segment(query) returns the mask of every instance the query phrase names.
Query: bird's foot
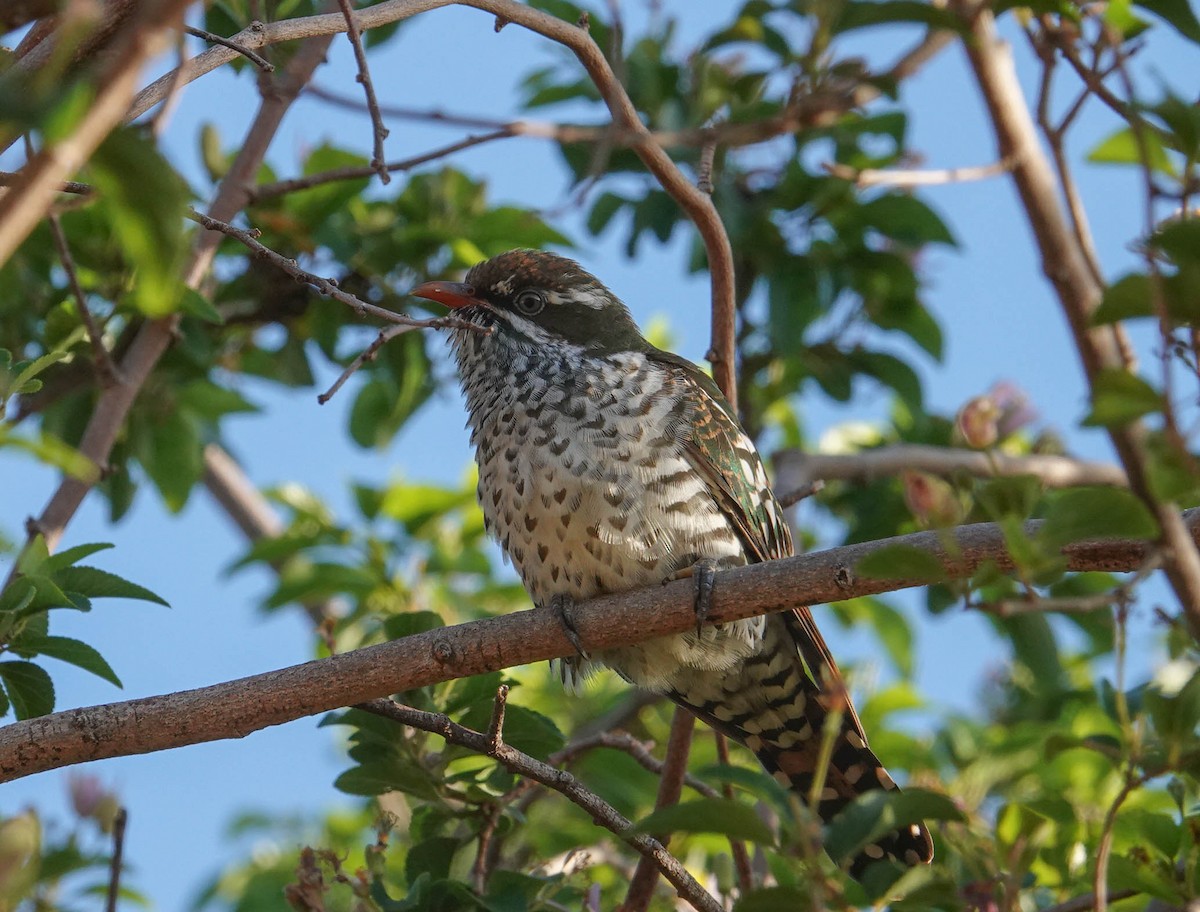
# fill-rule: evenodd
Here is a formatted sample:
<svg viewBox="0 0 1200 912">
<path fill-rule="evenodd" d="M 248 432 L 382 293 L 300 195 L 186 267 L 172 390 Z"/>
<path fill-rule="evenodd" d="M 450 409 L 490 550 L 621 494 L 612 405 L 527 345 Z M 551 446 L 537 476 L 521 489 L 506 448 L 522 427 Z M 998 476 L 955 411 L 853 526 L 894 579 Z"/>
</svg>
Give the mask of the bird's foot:
<svg viewBox="0 0 1200 912">
<path fill-rule="evenodd" d="M 697 637 L 702 634 L 704 624 L 711 610 L 717 567 L 716 561 L 709 558 L 701 558 L 689 567 L 679 570 L 664 580 L 664 584 L 689 577 L 693 579 L 695 588 L 694 605 Z"/>
<path fill-rule="evenodd" d="M 549 606 L 559 623 L 564 633 L 580 658 L 590 660 L 590 655 L 584 646 L 573 618 L 575 603 L 574 599 L 566 595 L 555 595 L 550 598 Z"/>
</svg>

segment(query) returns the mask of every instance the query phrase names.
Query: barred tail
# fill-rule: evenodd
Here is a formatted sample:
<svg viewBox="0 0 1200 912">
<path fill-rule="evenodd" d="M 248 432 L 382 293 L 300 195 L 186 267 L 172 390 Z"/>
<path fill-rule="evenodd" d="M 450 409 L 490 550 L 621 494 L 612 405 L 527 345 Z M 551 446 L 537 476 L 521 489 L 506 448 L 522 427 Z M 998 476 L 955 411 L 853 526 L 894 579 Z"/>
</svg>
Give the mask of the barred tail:
<svg viewBox="0 0 1200 912">
<path fill-rule="evenodd" d="M 859 794 L 874 790 L 895 790 L 897 786 L 869 747 L 836 668 L 806 609 L 768 617 L 761 650 L 727 672 L 689 675 L 667 696 L 719 731 L 749 748 L 777 781 L 808 799 L 821 752 L 822 735 L 828 714 L 840 708 L 844 716 L 825 772 L 823 789 L 816 811 L 827 822 Z M 888 858 L 910 867 L 930 862 L 933 856 L 932 838 L 923 823 L 890 832 L 862 849 L 849 868 L 857 879 L 873 861 Z M 816 682 L 822 680 L 833 682 L 820 687 Z"/>
</svg>

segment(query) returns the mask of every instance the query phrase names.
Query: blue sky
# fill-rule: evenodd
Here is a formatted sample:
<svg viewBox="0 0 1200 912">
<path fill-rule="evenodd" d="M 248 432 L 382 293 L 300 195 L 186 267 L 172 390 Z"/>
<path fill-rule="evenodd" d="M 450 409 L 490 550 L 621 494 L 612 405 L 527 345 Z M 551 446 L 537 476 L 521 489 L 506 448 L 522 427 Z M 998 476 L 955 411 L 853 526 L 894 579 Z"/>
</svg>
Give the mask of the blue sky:
<svg viewBox="0 0 1200 912">
<path fill-rule="evenodd" d="M 65 544 L 109 540 L 118 546 L 94 561 L 164 595 L 172 609 L 138 603 L 104 602 L 89 616 L 56 618 L 57 633 L 80 636 L 100 648 L 126 682 L 124 692 L 63 666 L 54 668 L 60 708 L 174 691 L 292 664 L 311 656 L 311 631 L 299 612 L 263 617 L 254 609 L 269 580 L 257 570 L 228 577 L 222 571 L 242 553 L 243 541 L 200 489 L 180 516 L 168 516 L 148 489 L 123 524 L 110 529 L 102 502 L 90 498 L 70 528 Z M 943 364 L 917 359 L 930 407 L 951 411 L 998 380 L 1012 380 L 1027 391 L 1046 425 L 1057 428 L 1081 456 L 1112 458 L 1104 435 L 1075 428 L 1085 409 L 1084 385 L 1064 321 L 1041 271 L 1011 182 L 998 180 L 931 188 L 922 194 L 948 222 L 961 247 L 932 251 L 925 260 L 927 298 L 948 340 Z M 158 908 L 180 908 L 222 863 L 242 856 L 245 846 L 223 835 L 234 811 L 257 808 L 285 814 L 342 801 L 330 784 L 343 764 L 334 741 L 311 718 L 232 741 L 94 764 L 87 769 L 119 792 L 131 812 L 126 854 L 135 868 L 130 883 L 147 892 Z M 348 482 L 398 477 L 451 482 L 461 478 L 470 460 L 462 404 L 452 391 L 432 401 L 385 452 L 363 452 L 345 439 L 351 389 L 318 407 L 314 392 L 287 393 L 247 380 L 242 391 L 263 407 L 263 415 L 230 418 L 227 441 L 260 486 L 298 481 L 341 510 L 348 506 Z M 488 116 L 516 116 L 517 78 L 559 51 L 513 25 L 494 34 L 491 17 L 474 10 L 451 8 L 422 15 L 371 61 L 380 101 Z M 708 345 L 706 280 L 683 272 L 690 235 L 680 229 L 665 248 L 644 241 L 634 262 L 624 259 L 622 230 L 589 240 L 576 213 L 561 222 L 580 245 L 574 254 L 627 302 L 641 323 L 665 316 L 681 353 L 698 361 Z M 995 146 L 962 52 L 951 47 L 905 85 L 903 96 L 913 113 L 909 144 L 935 169 L 993 162 Z M 918 625 L 919 683 L 935 702 L 962 708 L 974 701 L 986 670 L 1004 661 L 979 617 L 953 613 L 931 620 L 906 597 Z M 555 149 L 543 141 L 516 139 L 460 153 L 451 163 L 489 181 L 492 199 L 554 209 L 569 192 Z M 226 146 L 237 143 L 256 106 L 252 77 L 221 70 L 188 87 L 168 129 L 168 148 L 200 186 L 197 131 L 204 121 L 215 122 Z M 1132 171 L 1083 165 L 1077 173 L 1105 269 L 1113 278 L 1136 263 L 1126 244 L 1142 229 L 1138 180 Z M 326 140 L 370 154 L 371 134 L 367 117 L 302 99 L 289 116 L 270 156 L 280 176 L 292 176 L 306 150 Z M 0 455 L 4 506 L 0 530 L 15 539 L 25 516 L 38 513 L 57 480 L 27 460 Z M 67 771 L 56 771 L 3 786 L 0 813 L 9 814 L 30 803 L 65 821 Z M 847 420 L 868 420 L 887 411 L 888 396 L 881 392 L 856 399 L 853 414 L 813 394 L 803 407 L 810 437 Z M 387 157 L 404 158 L 458 138 L 462 131 L 392 121 Z M 1197 72 L 1197 49 L 1165 34 L 1156 37 L 1143 70 L 1168 74 Z M 689 12 L 678 36 L 683 48 L 729 8 L 725 3 L 676 0 L 665 7 Z M 346 94 L 357 92 L 349 46 L 340 37 L 316 82 Z M 1111 116 L 1092 104 L 1073 135 L 1069 151 L 1077 157 L 1116 126 Z M 855 39 L 844 50 L 876 62 L 889 61 L 913 34 L 898 29 L 888 41 Z M 826 623 L 835 654 L 869 659 L 870 638 L 848 635 Z M 1036 73 L 1022 38 L 1014 42 L 1027 95 L 1036 92 Z M 595 113 L 552 109 L 537 116 L 594 119 Z M 1149 643 L 1149 617 L 1135 616 L 1136 642 Z M 629 1 L 625 15 L 636 23 L 643 5 Z"/>
</svg>

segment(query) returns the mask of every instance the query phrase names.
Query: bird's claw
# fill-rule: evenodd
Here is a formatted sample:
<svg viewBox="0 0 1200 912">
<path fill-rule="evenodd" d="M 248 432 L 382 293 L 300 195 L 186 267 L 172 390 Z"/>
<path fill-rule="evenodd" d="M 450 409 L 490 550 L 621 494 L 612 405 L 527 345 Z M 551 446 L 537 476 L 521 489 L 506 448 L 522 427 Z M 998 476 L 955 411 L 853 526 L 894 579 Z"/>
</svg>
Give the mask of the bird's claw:
<svg viewBox="0 0 1200 912">
<path fill-rule="evenodd" d="M 559 623 L 564 633 L 579 657 L 585 660 L 590 660 L 590 655 L 584 646 L 573 618 L 573 612 L 575 605 L 574 599 L 565 595 L 554 595 L 550 600 L 549 606 Z"/>
<path fill-rule="evenodd" d="M 712 597 L 714 589 L 717 566 L 714 560 L 706 558 L 702 558 L 693 565 L 692 572 L 695 588 L 694 613 L 695 611 L 697 637 L 702 634 L 704 624 L 712 607 Z"/>
</svg>

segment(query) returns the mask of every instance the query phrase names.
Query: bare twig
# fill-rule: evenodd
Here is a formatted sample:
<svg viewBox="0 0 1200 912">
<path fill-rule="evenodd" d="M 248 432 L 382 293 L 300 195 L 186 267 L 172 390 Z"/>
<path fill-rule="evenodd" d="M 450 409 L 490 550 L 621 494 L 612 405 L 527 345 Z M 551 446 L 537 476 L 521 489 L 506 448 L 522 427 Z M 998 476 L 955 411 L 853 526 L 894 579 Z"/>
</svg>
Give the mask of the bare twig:
<svg viewBox="0 0 1200 912">
<path fill-rule="evenodd" d="M 118 370 L 104 344 L 102 332 L 88 306 L 86 297 L 79 282 L 74 262 L 60 219 L 56 213 L 50 213 L 48 217 L 52 235 L 78 311 L 87 333 L 93 354 L 95 369 L 102 388 L 109 388 L 121 382 Z"/>
<path fill-rule="evenodd" d="M 233 50 L 250 61 L 264 73 L 273 73 L 275 69 L 274 65 L 253 50 L 234 41 L 199 28 L 185 25 L 183 30 L 188 34 L 210 43 L 222 46 Z M 250 24 L 249 29 L 261 31 L 263 23 L 255 21 Z"/>
<path fill-rule="evenodd" d="M 1009 157 L 987 165 L 944 169 L 914 170 L 885 169 L 857 169 L 840 163 L 826 162 L 821 165 L 830 175 L 854 182 L 858 187 L 887 186 L 906 188 L 978 181 L 1001 175 L 1011 171 L 1016 162 Z"/>
<path fill-rule="evenodd" d="M 827 481 L 819 478 L 788 491 L 778 499 L 781 506 L 786 508 L 814 496 L 824 490 Z"/>
<path fill-rule="evenodd" d="M 677 706 L 673 715 L 666 755 L 655 805 L 656 810 L 677 804 L 681 794 L 693 737 L 696 719 L 693 715 Z M 643 912 L 649 905 L 660 871 L 653 858 L 643 855 L 636 868 L 620 912 Z M 669 835 L 655 835 L 665 846 L 669 839 Z"/>
<path fill-rule="evenodd" d="M 493 758 L 512 773 L 535 780 L 562 794 L 589 814 L 596 823 L 604 827 L 656 866 L 690 905 L 701 912 L 723 912 L 720 905 L 656 839 L 633 830 L 633 823 L 597 795 L 584 787 L 571 774 L 557 769 L 501 742 L 493 745 L 488 735 L 459 725 L 444 715 L 420 711 L 388 700 L 374 700 L 359 704 L 357 708 L 439 736 L 445 740 Z"/>
<path fill-rule="evenodd" d="M 322 277 L 301 268 L 295 260 L 286 257 L 265 246 L 257 239 L 260 233 L 256 229 L 244 230 L 193 210 L 187 215 L 205 228 L 234 238 L 250 249 L 255 256 L 273 264 L 297 280 L 313 287 L 317 292 L 351 308 L 360 316 L 370 315 L 391 323 L 410 328 L 453 328 L 488 333 L 488 329 L 451 318 L 417 319 L 371 304 L 339 288 L 334 280 Z M 377 351 L 382 342 L 377 340 L 378 345 L 371 346 Z"/>
<path fill-rule="evenodd" d="M 358 70 L 357 80 L 363 87 L 367 105 L 371 117 L 373 129 L 373 154 L 371 165 L 383 184 L 388 184 L 391 180 L 388 167 L 386 163 L 383 143 L 389 133 L 383 122 L 356 20 L 355 13 L 350 0 L 338 0 L 347 25 L 346 34 L 352 46 Z"/>
<path fill-rule="evenodd" d="M 1043 153 L 1012 62 L 1011 50 L 999 39 L 992 12 L 961 0 L 954 0 L 970 31 L 970 41 L 963 42 L 987 107 L 1002 156 L 1017 155 L 1013 177 L 1039 248 L 1044 272 L 1054 288 L 1070 324 L 1086 377 L 1094 395 L 1096 379 L 1105 369 L 1123 370 L 1122 354 L 1113 334 L 1093 329 L 1091 321 L 1103 290 L 1096 282 L 1062 213 L 1056 190 L 1056 181 Z M 1108 427 L 1108 433 L 1129 478 L 1130 488 L 1157 518 L 1167 559 L 1165 573 L 1196 637 L 1200 639 L 1200 552 L 1181 522 L 1176 505 L 1158 500 L 1150 482 L 1146 427 L 1141 420 Z"/>
<path fill-rule="evenodd" d="M 324 405 L 335 395 L 349 378 L 363 366 L 375 359 L 380 349 L 390 340 L 400 335 L 418 328 L 415 324 L 398 324 L 381 331 L 375 340 L 361 353 L 353 360 L 326 391 L 317 396 L 318 403 Z M 420 325 L 427 326 L 442 325 L 432 321 L 421 321 Z"/>
<path fill-rule="evenodd" d="M 1145 783 L 1146 777 L 1135 774 L 1131 768 L 1127 773 L 1122 787 L 1114 799 L 1106 813 L 1101 831 L 1101 836 L 1096 856 L 1093 880 L 1094 912 L 1107 912 L 1108 904 L 1108 867 L 1116 819 L 1121 807 L 1131 794 Z"/>
<path fill-rule="evenodd" d="M 776 487 L 782 494 L 781 500 L 792 502 L 795 495 L 788 492 L 803 491 L 815 480 L 834 481 L 868 481 L 876 478 L 895 476 L 911 469 L 941 476 L 969 475 L 986 478 L 1002 476 L 1034 475 L 1048 488 L 1057 488 L 1087 485 L 1128 486 L 1128 480 L 1119 466 L 1055 455 L 1012 456 L 998 451 L 989 452 L 914 444 L 895 444 L 849 454 L 810 454 L 795 450 L 782 450 L 775 455 Z"/>
<path fill-rule="evenodd" d="M 573 654 L 575 649 L 548 609 L 534 609 L 440 629 L 297 666 L 185 692 L 61 712 L 0 727 L 0 782 L 95 759 L 138 754 L 249 734 L 255 730 L 383 696 L 462 677 Z M 926 585 L 929 578 L 888 580 L 858 576 L 854 568 L 867 555 L 898 544 L 923 550 L 937 560 L 950 580 L 967 578 L 986 562 L 1005 572 L 1013 567 L 1002 530 L 996 524 L 975 524 L 950 531 L 924 532 L 722 571 L 709 616 L 710 623 L 721 624 L 802 604 L 818 604 Z M 695 628 L 693 581 L 681 580 L 578 604 L 572 616 L 581 638 L 596 650 L 609 649 Z M 1072 544 L 1063 549 L 1067 570 L 1135 571 L 1154 547 L 1141 541 L 1111 540 Z M 1192 536 L 1200 535 L 1200 511 L 1190 511 L 1181 518 Z M 1026 523 L 1025 534 L 1037 535 L 1041 522 Z"/>
<path fill-rule="evenodd" d="M 497 689 L 495 696 L 487 736 L 488 754 L 494 756 L 504 744 L 503 737 L 503 729 L 509 686 L 502 683 Z"/>
<path fill-rule="evenodd" d="M 983 603 L 973 606 L 1004 618 L 1021 614 L 1053 612 L 1066 613 L 1088 613 L 1113 606 L 1123 611 L 1132 600 L 1136 587 L 1162 566 L 1163 556 L 1160 551 L 1153 551 L 1133 575 L 1111 591 L 1084 596 L 1048 598 L 1038 598 L 1031 588 L 1027 599 L 1006 599 L 990 603 Z"/>
<path fill-rule="evenodd" d="M 336 181 L 364 178 L 376 173 L 374 165 L 354 167 L 350 166 L 334 169 L 305 177 L 279 181 L 260 185 L 252 191 L 252 200 L 256 201 L 306 189 Z M 418 156 L 385 164 L 385 169 L 390 172 L 404 172 L 423 164 L 440 159 L 459 151 L 500 139 L 509 138 L 518 134 L 502 129 L 480 135 L 468 137 L 462 140 Z"/>
<path fill-rule="evenodd" d="M 625 732 L 603 732 L 573 741 L 564 748 L 548 757 L 548 762 L 557 767 L 568 764 L 581 754 L 597 748 L 605 748 L 622 751 L 627 754 L 646 770 L 661 777 L 663 773 L 665 764 L 651 753 L 647 745 Z M 683 780 L 684 784 L 702 796 L 712 798 L 719 797 L 719 792 L 698 778 L 690 774 L 686 774 Z"/>
<path fill-rule="evenodd" d="M 115 816 L 112 835 L 113 845 L 112 856 L 110 862 L 110 872 L 107 887 L 105 908 L 106 912 L 116 912 L 119 895 L 120 880 L 123 866 L 123 855 L 125 836 L 128 819 L 128 814 L 125 807 L 120 807 Z"/>
<path fill-rule="evenodd" d="M 87 196 L 93 193 L 94 189 L 91 185 L 75 181 L 63 181 L 54 189 L 57 192 Z M 20 172 L 14 172 L 0 171 L 0 187 L 9 187 L 16 186 L 24 180 L 24 175 Z"/>
</svg>

